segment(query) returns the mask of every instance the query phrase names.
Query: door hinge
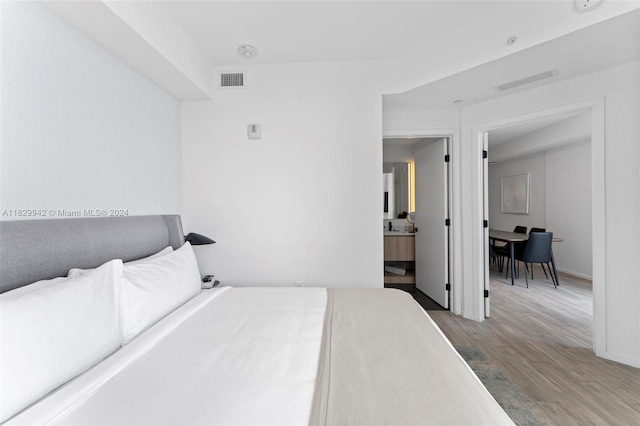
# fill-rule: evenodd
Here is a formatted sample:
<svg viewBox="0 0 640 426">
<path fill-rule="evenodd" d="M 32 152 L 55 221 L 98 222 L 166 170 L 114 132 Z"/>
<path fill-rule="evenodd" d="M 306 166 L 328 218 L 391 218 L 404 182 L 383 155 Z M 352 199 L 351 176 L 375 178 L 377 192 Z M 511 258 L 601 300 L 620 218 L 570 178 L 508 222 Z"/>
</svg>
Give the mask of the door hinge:
<svg viewBox="0 0 640 426">
<path fill-rule="evenodd" d="M 450 291 L 451 290 L 451 286 L 450 283 L 446 283 L 448 284 L 445 284 L 445 287 L 446 291 Z"/>
<path fill-rule="evenodd" d="M 489 297 L 489 290 L 484 290 L 484 297 L 487 298 Z"/>
<path fill-rule="evenodd" d="M 484 159 L 488 158 L 488 152 L 487 150 L 483 150 L 482 153 L 482 158 Z"/>
<path fill-rule="evenodd" d="M 446 154 L 444 158 L 444 160 L 446 163 L 450 162 L 450 155 L 448 154 Z"/>
<path fill-rule="evenodd" d="M 449 218 L 445 219 L 445 226 L 450 226 L 451 223 Z"/>
<path fill-rule="evenodd" d="M 488 228 L 488 220 L 483 220 L 483 228 Z"/>
</svg>

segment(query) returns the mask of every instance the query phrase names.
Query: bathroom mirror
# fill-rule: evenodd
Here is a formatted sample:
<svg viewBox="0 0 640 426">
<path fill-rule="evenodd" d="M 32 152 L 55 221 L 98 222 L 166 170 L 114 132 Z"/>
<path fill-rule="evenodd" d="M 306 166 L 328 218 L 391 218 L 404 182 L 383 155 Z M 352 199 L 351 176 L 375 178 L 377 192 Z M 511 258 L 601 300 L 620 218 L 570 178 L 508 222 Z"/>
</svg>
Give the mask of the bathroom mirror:
<svg viewBox="0 0 640 426">
<path fill-rule="evenodd" d="M 411 163 L 405 162 L 384 162 L 383 168 L 385 188 L 383 189 L 384 199 L 384 219 L 395 219 L 399 213 L 405 211 L 411 213 Z"/>
</svg>

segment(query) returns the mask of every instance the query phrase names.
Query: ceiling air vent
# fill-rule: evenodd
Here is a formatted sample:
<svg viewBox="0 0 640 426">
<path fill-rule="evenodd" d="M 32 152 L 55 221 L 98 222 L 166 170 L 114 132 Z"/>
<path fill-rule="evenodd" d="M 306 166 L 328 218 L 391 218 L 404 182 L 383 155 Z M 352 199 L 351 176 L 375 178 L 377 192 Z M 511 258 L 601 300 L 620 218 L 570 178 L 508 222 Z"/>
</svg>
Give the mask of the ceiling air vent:
<svg viewBox="0 0 640 426">
<path fill-rule="evenodd" d="M 498 91 L 503 91 L 511 89 L 520 86 L 532 83 L 541 80 L 555 76 L 559 73 L 555 69 L 547 71 L 541 73 L 530 76 L 496 86 Z"/>
<path fill-rule="evenodd" d="M 219 73 L 219 88 L 225 89 L 238 88 L 245 88 L 245 80 L 243 72 L 229 72 L 225 73 Z"/>
</svg>

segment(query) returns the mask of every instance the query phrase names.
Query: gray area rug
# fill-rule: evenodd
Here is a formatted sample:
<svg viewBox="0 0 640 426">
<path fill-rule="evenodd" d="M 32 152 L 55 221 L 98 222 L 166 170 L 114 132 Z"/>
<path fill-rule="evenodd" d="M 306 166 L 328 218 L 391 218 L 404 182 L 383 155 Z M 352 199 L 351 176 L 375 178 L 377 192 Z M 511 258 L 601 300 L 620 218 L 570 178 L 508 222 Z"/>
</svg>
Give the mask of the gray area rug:
<svg viewBox="0 0 640 426">
<path fill-rule="evenodd" d="M 469 346 L 458 346 L 456 349 L 468 364 L 495 399 L 517 425 L 537 426 L 546 424 L 536 418 L 536 417 L 531 411 L 532 404 L 530 400 L 523 395 L 518 388 L 505 377 L 500 370 L 489 362 L 485 354 L 475 347 Z"/>
</svg>

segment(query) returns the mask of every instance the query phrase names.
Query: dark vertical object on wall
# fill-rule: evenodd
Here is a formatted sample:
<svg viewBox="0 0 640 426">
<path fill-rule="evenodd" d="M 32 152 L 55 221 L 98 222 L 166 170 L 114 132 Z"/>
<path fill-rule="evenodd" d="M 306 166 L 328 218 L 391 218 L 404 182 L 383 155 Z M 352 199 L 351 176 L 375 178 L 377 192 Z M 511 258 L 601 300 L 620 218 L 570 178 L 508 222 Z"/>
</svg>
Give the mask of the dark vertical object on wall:
<svg viewBox="0 0 640 426">
<path fill-rule="evenodd" d="M 190 233 L 185 236 L 185 241 L 190 243 L 192 245 L 202 245 L 215 244 L 216 242 L 208 237 L 205 236 L 197 233 Z"/>
<path fill-rule="evenodd" d="M 389 211 L 389 193 L 390 192 L 386 191 L 384 193 L 384 213 L 388 213 Z"/>
</svg>

